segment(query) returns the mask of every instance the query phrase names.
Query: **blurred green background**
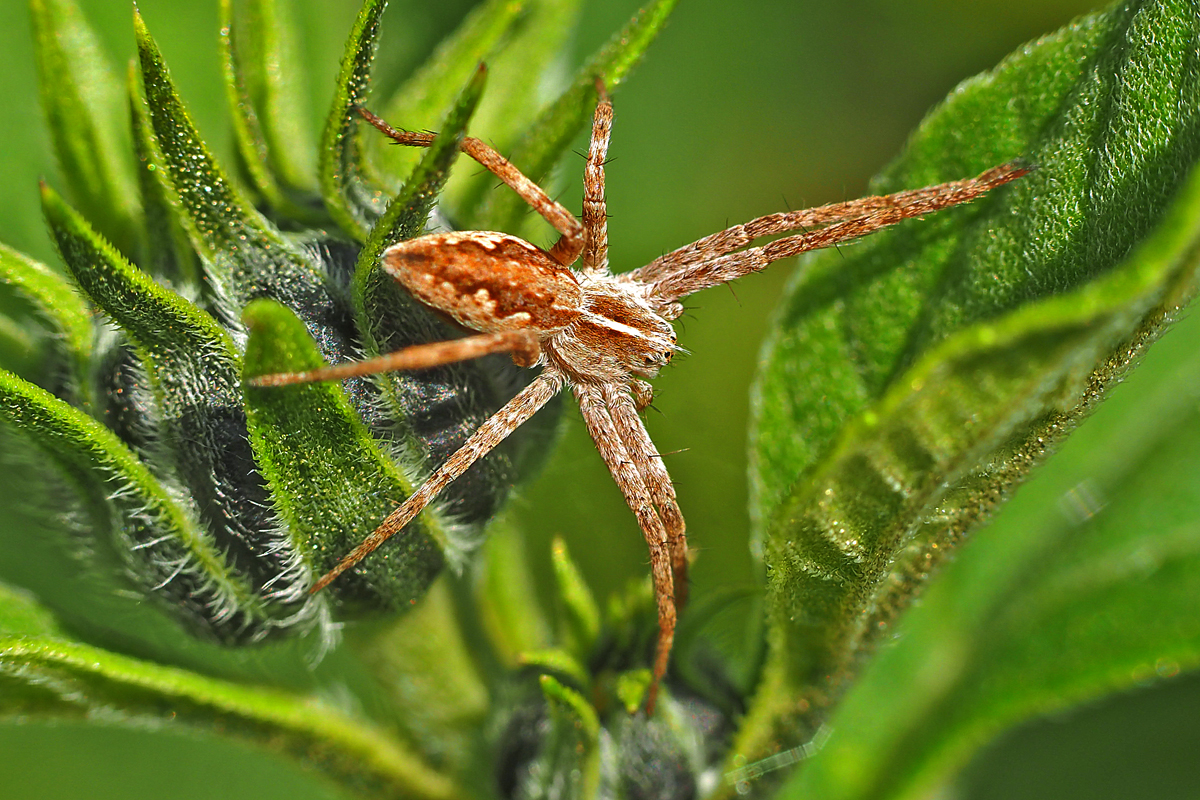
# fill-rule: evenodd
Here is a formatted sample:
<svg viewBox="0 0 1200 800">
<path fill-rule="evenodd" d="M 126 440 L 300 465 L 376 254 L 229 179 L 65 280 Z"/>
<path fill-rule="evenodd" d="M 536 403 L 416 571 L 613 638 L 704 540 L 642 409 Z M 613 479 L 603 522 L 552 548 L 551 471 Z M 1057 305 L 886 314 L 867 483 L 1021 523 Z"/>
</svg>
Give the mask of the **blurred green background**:
<svg viewBox="0 0 1200 800">
<path fill-rule="evenodd" d="M 1008 52 L 1100 5 L 1084 0 L 854 1 L 686 0 L 631 80 L 615 96 L 616 117 L 608 171 L 611 255 L 615 269 L 629 269 L 692 239 L 761 214 L 850 198 L 863 194 L 869 178 L 901 148 L 908 131 L 960 80 L 992 66 Z M 783 263 L 764 274 L 697 296 L 681 326 L 681 344 L 689 350 L 656 382 L 657 398 L 647 424 L 674 477 L 698 559 L 694 571 L 694 597 L 719 586 L 757 581 L 747 547 L 746 433 L 749 387 L 771 309 L 793 265 Z M 965 774 L 962 793 L 971 798 L 1185 797 L 1200 784 L 1191 765 L 1200 739 L 1200 679 L 1184 679 L 1015 731 L 983 755 Z M 289 764 L 227 742 L 117 729 L 4 725 L 0 727 L 0 797 L 309 797 L 338 796 Z M 648 569 L 641 534 L 573 412 L 567 412 L 561 444 L 537 480 L 513 504 L 529 536 L 530 555 L 544 575 L 551 535 L 563 534 L 597 593 L 603 596 Z M 51 264 L 56 260 L 40 219 L 35 181 L 56 175 L 37 103 L 27 8 L 21 0 L 0 1 L 0 51 L 6 54 L 0 84 L 6 112 L 0 116 L 0 240 Z M 196 0 L 141 0 L 139 4 L 205 137 L 229 162 L 229 136 L 216 49 L 216 3 Z M 394 2 L 385 19 L 380 68 L 404 70 L 419 62 L 473 3 Z M 347 0 L 296 0 L 307 37 L 315 115 L 323 111 L 357 3 Z M 606 39 L 638 6 L 631 0 L 587 3 L 572 58 L 577 62 Z M 80 0 L 119 66 L 133 54 L 128 2 Z M 577 210 L 582 157 L 568 156 L 562 171 L 564 203 Z"/>
</svg>

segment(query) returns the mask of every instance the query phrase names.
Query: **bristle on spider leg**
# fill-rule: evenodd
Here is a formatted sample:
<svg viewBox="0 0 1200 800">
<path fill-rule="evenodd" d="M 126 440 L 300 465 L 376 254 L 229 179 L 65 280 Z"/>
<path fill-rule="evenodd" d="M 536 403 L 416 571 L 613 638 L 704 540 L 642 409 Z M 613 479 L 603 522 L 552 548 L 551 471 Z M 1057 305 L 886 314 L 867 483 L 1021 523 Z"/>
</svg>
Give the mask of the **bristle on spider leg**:
<svg viewBox="0 0 1200 800">
<path fill-rule="evenodd" d="M 681 612 L 688 599 L 688 550 L 685 521 L 678 504 L 672 480 L 658 451 L 637 412 L 638 401 L 629 389 L 613 385 L 603 387 L 604 399 L 622 442 L 635 464 L 649 492 L 657 514 L 665 531 L 667 548 L 670 554 L 676 615 Z"/>
<path fill-rule="evenodd" d="M 476 335 L 448 341 L 416 345 L 371 359 L 300 372 L 267 374 L 253 378 L 248 382 L 254 387 L 275 387 L 294 384 L 336 380 L 394 371 L 413 371 L 468 360 L 499 352 L 512 352 L 519 355 L 526 361 L 536 360 L 539 347 L 536 336 L 528 331 L 520 330 Z"/>
<path fill-rule="evenodd" d="M 576 384 L 573 389 L 580 406 L 581 414 L 601 456 L 638 522 L 648 546 L 658 617 L 659 627 L 652 673 L 653 678 L 647 693 L 647 715 L 654 714 L 659 684 L 665 675 L 673 642 L 676 622 L 675 592 L 669 536 L 636 462 L 637 455 L 626 448 L 618 425 L 613 418 L 613 410 L 607 403 L 605 394 L 624 391 L 619 387 Z"/>
<path fill-rule="evenodd" d="M 371 533 L 353 550 L 312 586 L 310 594 L 320 591 L 373 552 L 391 537 L 406 527 L 441 491 L 481 458 L 486 455 L 555 396 L 562 389 L 563 379 L 557 372 L 546 370 L 531 382 L 498 411 L 490 417 L 419 487 Z"/>
<path fill-rule="evenodd" d="M 670 256 L 686 266 L 670 269 L 656 261 L 647 266 L 637 279 L 645 279 L 651 267 L 656 267 L 658 277 L 650 281 L 648 296 L 659 306 L 674 302 L 689 294 L 729 282 L 764 269 L 775 261 L 856 239 L 897 223 L 971 201 L 1028 173 L 1031 169 L 1024 161 L 1014 161 L 989 169 L 974 178 L 946 183 L 809 210 L 796 215 L 770 215 L 694 243 L 689 248 L 708 242 L 720 253 L 730 244 L 723 237 L 731 236 L 738 241 L 797 228 L 803 216 L 812 221 L 829 223 L 823 227 L 781 238 L 764 245 L 705 259 L 700 252 L 685 247 Z M 835 222 L 829 217 L 836 212 Z"/>
</svg>

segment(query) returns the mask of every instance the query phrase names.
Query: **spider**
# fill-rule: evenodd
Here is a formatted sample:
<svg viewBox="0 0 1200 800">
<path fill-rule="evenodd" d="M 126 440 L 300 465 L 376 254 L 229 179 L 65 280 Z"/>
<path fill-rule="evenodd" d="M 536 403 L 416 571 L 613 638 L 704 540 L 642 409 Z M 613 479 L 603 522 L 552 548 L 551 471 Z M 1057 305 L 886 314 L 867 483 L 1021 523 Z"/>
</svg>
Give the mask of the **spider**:
<svg viewBox="0 0 1200 800">
<path fill-rule="evenodd" d="M 1029 171 L 1017 161 L 992 168 L 975 178 L 891 194 L 764 216 L 697 240 L 632 271 L 613 275 L 608 266 L 604 169 L 614 109 L 600 80 L 585 170 L 581 221 L 487 144 L 468 136 L 459 148 L 507 184 L 562 235 L 548 251 L 500 231 L 435 232 L 395 244 L 382 253 L 382 268 L 420 301 L 478 333 L 450 341 L 413 346 L 381 357 L 305 372 L 261 376 L 253 382 L 261 386 L 339 379 L 394 370 L 415 370 L 507 351 L 518 366 L 542 368 L 531 382 L 485 422 L 425 482 L 311 589 L 317 592 L 401 530 L 438 494 L 565 388 L 575 395 L 585 424 L 601 456 L 637 520 L 648 545 L 659 629 L 646 709 L 652 715 L 673 642 L 677 613 L 686 602 L 688 559 L 685 525 L 668 472 L 638 414 L 650 404 L 654 393 L 646 379 L 654 378 L 679 348 L 671 322 L 683 314 L 682 297 L 760 271 L 775 261 L 866 235 L 877 229 L 971 200 Z M 426 147 L 433 143 L 434 134 L 399 131 L 363 108 L 363 117 L 399 145 Z M 779 233 L 792 233 L 762 246 L 743 249 L 755 240 Z"/>
</svg>

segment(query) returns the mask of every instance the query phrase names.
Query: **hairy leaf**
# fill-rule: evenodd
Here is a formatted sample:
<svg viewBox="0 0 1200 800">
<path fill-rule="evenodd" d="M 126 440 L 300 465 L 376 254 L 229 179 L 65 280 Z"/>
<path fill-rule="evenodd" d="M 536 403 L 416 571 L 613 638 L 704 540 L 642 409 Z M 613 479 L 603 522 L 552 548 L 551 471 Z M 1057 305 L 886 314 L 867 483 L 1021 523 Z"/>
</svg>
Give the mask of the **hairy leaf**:
<svg viewBox="0 0 1200 800">
<path fill-rule="evenodd" d="M 65 639 L 44 610 L 5 587 L 0 587 L 0 719 L 90 720 L 135 728 L 183 727 L 231 736 L 280 754 L 303 758 L 305 763 L 370 797 L 408 797 L 442 800 L 457 796 L 451 784 L 383 731 L 362 720 L 308 696 L 231 683 L 127 657 Z"/>
<path fill-rule="evenodd" d="M 530 124 L 508 158 L 534 181 L 541 181 L 561 156 L 577 133 L 591 121 L 597 100 L 596 80 L 602 79 L 607 89 L 612 91 L 619 87 L 656 37 L 672 11 L 677 0 L 657 0 L 642 9 L 598 52 L 578 72 L 568 88 Z M 472 224 L 480 230 L 513 230 L 528 206 L 512 192 L 492 192 L 479 209 L 471 214 Z"/>
<path fill-rule="evenodd" d="M 153 276 L 185 285 L 197 285 L 200 280 L 201 269 L 198 256 L 183 220 L 175 211 L 178 206 L 178 197 L 171 182 L 162 178 L 161 171 L 166 168 L 159 150 L 153 127 L 143 102 L 140 70 L 134 61 L 129 66 L 127 85 L 130 107 L 130 125 L 138 167 L 138 182 L 141 193 L 146 232 L 145 248 L 139 263 Z"/>
<path fill-rule="evenodd" d="M 139 196 L 129 155 L 129 137 L 124 113 L 122 84 L 104 55 L 93 31 L 86 23 L 74 0 L 32 0 L 31 7 L 38 60 L 41 102 L 62 174 L 73 198 L 97 228 L 127 252 L 135 252 L 142 234 Z"/>
<path fill-rule="evenodd" d="M 256 460 L 272 490 L 273 505 L 283 519 L 296 551 L 303 554 L 308 583 L 333 567 L 349 549 L 371 531 L 415 488 L 380 451 L 337 383 L 323 382 L 276 388 L 247 387 L 248 426 Z M 446 538 L 444 526 L 429 513 L 383 545 L 375 555 L 338 580 L 337 595 L 377 608 L 406 608 L 420 597 L 443 566 L 442 548 Z M 249 305 L 242 316 L 250 332 L 245 367 L 247 378 L 270 373 L 307 370 L 323 366 L 323 359 L 303 326 L 289 310 L 267 299 Z"/>
<path fill-rule="evenodd" d="M 258 588 L 272 587 L 271 596 L 282 601 L 283 609 L 273 609 L 276 616 L 309 620 L 316 612 L 297 586 L 290 553 L 277 547 L 274 540 L 261 532 L 272 523 L 262 498 L 250 492 L 259 483 L 240 424 L 239 359 L 229 336 L 211 317 L 131 265 L 95 234 L 84 220 L 47 187 L 42 196 L 47 218 L 64 261 L 79 285 L 129 335 L 139 353 L 159 407 L 165 438 L 176 445 L 173 462 L 159 465 L 159 469 L 188 488 L 197 515 L 216 536 L 206 540 L 208 548 L 228 551 L 222 564 L 155 559 L 145 564 L 147 574 L 170 569 L 163 582 L 184 592 L 212 581 L 211 570 L 223 573 L 234 566 Z M 261 634 L 253 628 L 270 624 L 257 617 L 271 605 L 256 600 L 245 609 L 236 604 L 206 616 L 203 604 L 195 603 L 194 610 L 212 624 L 222 638 Z M 156 537 L 150 534 L 132 550 L 143 555 Z M 170 530 L 159 535 L 170 538 Z"/>
<path fill-rule="evenodd" d="M 945 782 L 978 747 L 1015 722 L 1200 667 L 1200 623 L 1193 609 L 1200 586 L 1200 530 L 1195 513 L 1200 497 L 1196 457 L 1200 433 L 1194 390 L 1200 379 L 1200 326 L 1194 317 L 1184 320 L 1148 353 L 1144 363 L 1019 492 L 991 526 L 979 532 L 902 624 L 904 635 L 896 647 L 884 650 L 830 723 L 834 732 L 825 748 L 789 788 L 793 797 L 848 798 L 922 796 L 930 786 Z M 1189 217 L 1200 211 L 1193 201 Z"/>
<path fill-rule="evenodd" d="M 387 0 L 365 0 L 347 42 L 331 108 L 328 114 L 319 149 L 319 176 L 321 192 L 327 209 L 341 228 L 362 242 L 366 239 L 375 220 L 383 209 L 385 199 L 382 189 L 370 178 L 360 140 L 358 106 L 365 105 L 369 86 L 370 69 L 378 37 L 381 16 Z"/>
<path fill-rule="evenodd" d="M 278 214 L 317 225 L 328 219 L 320 210 L 317 196 L 316 148 L 310 127 L 302 81 L 304 73 L 300 64 L 298 34 L 293 23 L 289 0 L 221 0 L 222 31 L 221 36 L 225 86 L 240 158 L 255 188 Z"/>
<path fill-rule="evenodd" d="M 90 310 L 65 279 L 44 265 L 0 244 L 0 282 L 6 287 L 5 294 L 10 293 L 23 299 L 42 324 L 50 329 L 49 353 L 40 350 L 38 354 L 41 359 L 52 353 L 52 367 L 66 372 L 66 376 L 41 375 L 42 380 L 51 381 L 65 376 L 72 392 L 81 393 L 81 399 L 88 397 L 86 372 L 92 349 L 92 327 Z"/>
<path fill-rule="evenodd" d="M 809 738 L 885 625 L 910 601 L 939 556 L 975 526 L 1098 398 L 1161 326 L 1164 312 L 1191 296 L 1195 276 L 1195 191 L 1188 177 L 1200 152 L 1200 107 L 1189 101 L 1200 87 L 1200 66 L 1194 56 L 1200 25 L 1189 3 L 1131 2 L 1083 20 L 1016 53 L 992 72 L 966 83 L 923 123 L 906 152 L 876 185 L 882 191 L 962 177 L 1020 155 L 1038 167 L 1033 174 L 975 204 L 814 259 L 798 277 L 778 317 L 757 391 L 755 490 L 762 549 L 770 571 L 771 653 L 764 680 L 738 748 L 746 756 Z"/>
<path fill-rule="evenodd" d="M 266 296 L 305 310 L 327 308 L 331 303 L 321 272 L 311 258 L 287 240 L 248 203 L 219 167 L 187 113 L 168 72 L 160 52 L 139 14 L 134 15 L 145 100 L 135 104 L 135 112 L 146 115 L 147 129 L 155 132 L 151 145 L 155 162 L 165 168 L 156 170 L 190 233 L 194 247 L 202 259 L 218 303 L 231 300 L 240 305 L 255 297 Z M 306 320 L 315 326 L 330 323 Z M 227 308 L 220 311 L 236 318 Z"/>
<path fill-rule="evenodd" d="M 217 547 L 177 505 L 162 484 L 110 430 L 57 398 L 9 373 L 0 371 L 0 419 L 9 425 L 12 432 L 36 447 L 97 502 L 107 499 L 119 524 L 113 531 L 128 559 L 140 559 L 133 572 L 146 584 L 184 593 L 183 602 L 211 613 L 230 615 L 235 610 L 251 618 L 264 616 L 260 602 L 242 578 L 231 571 Z M 203 574 L 205 580 L 198 586 L 184 585 L 184 580 L 175 581 L 184 566 Z"/>
</svg>

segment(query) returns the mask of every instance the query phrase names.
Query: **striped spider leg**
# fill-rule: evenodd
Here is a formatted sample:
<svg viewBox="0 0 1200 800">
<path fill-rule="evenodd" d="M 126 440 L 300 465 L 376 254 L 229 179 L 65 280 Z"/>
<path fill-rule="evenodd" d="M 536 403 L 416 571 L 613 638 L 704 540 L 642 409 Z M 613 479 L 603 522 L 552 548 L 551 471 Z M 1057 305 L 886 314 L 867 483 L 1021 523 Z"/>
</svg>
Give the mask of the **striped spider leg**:
<svg viewBox="0 0 1200 800">
<path fill-rule="evenodd" d="M 501 179 L 562 234 L 556 245 L 545 251 L 516 237 L 499 232 L 465 231 L 429 234 L 391 246 L 382 254 L 382 268 L 419 300 L 478 333 L 452 341 L 414 346 L 379 358 L 302 373 L 263 376 L 254 383 L 265 385 L 336 379 L 397 369 L 418 369 L 508 351 L 519 366 L 542 368 L 539 375 L 481 426 L 411 495 L 312 589 L 317 592 L 405 527 L 435 496 L 565 388 L 575 395 L 590 436 L 643 531 L 649 550 L 659 629 L 646 710 L 653 713 L 659 683 L 666 672 L 678 612 L 686 602 L 688 557 L 684 522 L 670 477 L 638 414 L 652 402 L 650 380 L 669 362 L 678 346 L 671 322 L 682 314 L 680 298 L 766 268 L 773 261 L 863 236 L 874 230 L 971 200 L 1027 172 L 1015 162 L 990 169 L 976 178 L 792 212 L 768 215 L 697 240 L 629 273 L 614 275 L 608 270 L 604 167 L 613 116 L 611 102 L 598 81 L 599 96 L 585 168 L 582 219 L 578 220 L 509 162 L 478 139 L 466 137 L 459 148 Z M 430 146 L 434 135 L 397 131 L 364 109 L 363 117 L 400 145 Z M 781 233 L 792 233 L 763 246 L 743 249 L 758 238 Z"/>
</svg>

